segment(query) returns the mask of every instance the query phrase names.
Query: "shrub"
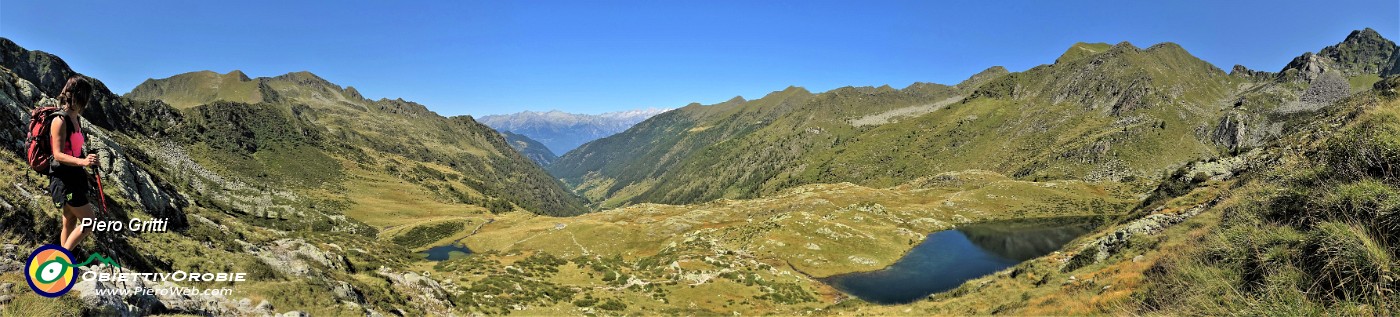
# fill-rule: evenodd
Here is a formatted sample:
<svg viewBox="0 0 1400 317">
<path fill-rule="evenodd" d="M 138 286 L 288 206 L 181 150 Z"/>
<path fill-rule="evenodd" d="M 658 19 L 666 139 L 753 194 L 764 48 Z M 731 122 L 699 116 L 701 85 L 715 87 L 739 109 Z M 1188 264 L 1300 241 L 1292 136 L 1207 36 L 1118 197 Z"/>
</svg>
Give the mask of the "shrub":
<svg viewBox="0 0 1400 317">
<path fill-rule="evenodd" d="M 596 299 L 592 298 L 584 298 L 573 301 L 573 304 L 578 307 L 590 307 L 594 305 L 598 302 Z"/>
<path fill-rule="evenodd" d="M 1400 178 L 1400 118 L 1388 113 L 1378 113 L 1371 117 L 1364 119 L 1329 142 L 1326 150 L 1328 163 L 1339 176 L 1354 179 L 1358 179 L 1368 176 L 1391 179 Z"/>
<path fill-rule="evenodd" d="M 616 311 L 625 309 L 626 305 L 620 301 L 613 299 L 608 299 L 596 307 L 604 310 Z"/>
<path fill-rule="evenodd" d="M 1315 227 L 1304 247 L 1303 266 L 1315 280 L 1310 293 L 1328 297 L 1333 300 L 1356 301 L 1363 302 L 1367 299 L 1384 300 L 1394 295 L 1394 282 L 1397 278 L 1393 261 L 1391 253 L 1364 229 L 1357 226 L 1336 222 L 1324 222 Z"/>
<path fill-rule="evenodd" d="M 1325 197 L 1321 203 L 1330 214 L 1328 218 L 1334 219 L 1370 222 L 1377 219 L 1381 214 L 1393 214 L 1396 209 L 1400 209 L 1400 194 L 1394 187 L 1372 179 L 1368 179 L 1337 186 L 1329 193 Z"/>
<path fill-rule="evenodd" d="M 396 236 L 391 240 L 396 244 L 410 248 L 415 248 L 425 246 L 430 243 L 443 239 L 464 229 L 465 223 L 461 221 L 446 221 L 438 224 L 419 226 L 410 229 L 406 232 Z"/>
</svg>

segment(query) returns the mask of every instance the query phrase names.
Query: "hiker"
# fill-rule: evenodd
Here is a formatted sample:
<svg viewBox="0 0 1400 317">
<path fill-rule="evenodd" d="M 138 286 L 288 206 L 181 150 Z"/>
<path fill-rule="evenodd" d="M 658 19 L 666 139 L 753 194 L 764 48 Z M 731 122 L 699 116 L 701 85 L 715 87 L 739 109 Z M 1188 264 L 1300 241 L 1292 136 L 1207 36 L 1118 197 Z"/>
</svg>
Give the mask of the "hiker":
<svg viewBox="0 0 1400 317">
<path fill-rule="evenodd" d="M 63 115 L 55 116 L 49 127 L 51 153 L 56 164 L 50 177 L 50 189 L 54 203 L 62 210 L 62 230 L 60 236 L 60 245 L 66 249 L 72 250 L 90 233 L 79 226 L 80 220 L 94 217 L 94 207 L 88 202 L 89 176 L 84 167 L 96 167 L 98 163 L 96 154 L 89 154 L 83 157 L 84 136 L 79 125 L 82 112 L 88 104 L 94 87 L 84 78 L 76 75 L 70 77 L 58 96 Z"/>
</svg>

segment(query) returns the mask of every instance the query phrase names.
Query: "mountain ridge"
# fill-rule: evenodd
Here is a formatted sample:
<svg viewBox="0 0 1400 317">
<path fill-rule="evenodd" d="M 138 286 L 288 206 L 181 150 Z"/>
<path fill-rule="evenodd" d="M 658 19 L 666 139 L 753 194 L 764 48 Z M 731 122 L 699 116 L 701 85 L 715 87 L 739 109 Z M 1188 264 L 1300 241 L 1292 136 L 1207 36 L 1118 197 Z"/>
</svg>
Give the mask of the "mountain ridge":
<svg viewBox="0 0 1400 317">
<path fill-rule="evenodd" d="M 469 116 L 443 117 L 420 104 L 400 98 L 371 100 L 364 98 L 352 87 L 343 87 L 307 71 L 290 72 L 279 76 L 248 78 L 239 70 L 220 75 L 209 70 L 176 75 L 169 78 L 148 80 L 126 94 L 132 100 L 167 102 L 184 112 L 197 111 L 212 104 L 222 104 L 224 111 L 242 111 L 223 103 L 271 105 L 269 112 L 259 116 L 276 121 L 296 119 L 305 122 L 326 137 L 313 144 L 271 146 L 272 152 L 244 151 L 230 152 L 223 148 L 194 148 L 207 165 L 220 166 L 220 157 L 246 157 L 238 163 L 227 167 L 227 172 L 246 170 L 245 176 L 265 177 L 261 166 L 280 166 L 290 163 L 298 148 L 311 152 L 316 148 L 330 156 L 358 161 L 351 170 L 367 169 L 414 179 L 420 177 L 391 166 L 408 163 L 413 170 L 436 175 L 424 164 L 437 164 L 453 171 L 449 174 L 436 176 L 437 180 L 426 188 L 436 200 L 483 206 L 497 212 L 517 207 L 542 213 L 564 215 L 585 212 L 581 200 L 564 190 L 544 170 L 513 148 L 503 136 Z M 247 132 L 226 131 L 222 133 L 205 133 L 210 136 L 247 134 Z M 296 170 L 286 170 L 282 177 L 295 174 Z M 240 117 L 220 117 L 222 122 Z M 310 163 L 334 161 L 327 158 Z M 188 140 L 206 140 L 196 136 Z M 241 144 L 259 141 L 243 140 Z"/>
<path fill-rule="evenodd" d="M 676 111 L 688 114 L 665 118 L 671 127 L 643 123 L 620 135 L 595 141 L 561 157 L 549 170 L 583 195 L 604 206 L 641 202 L 686 203 L 718 198 L 749 198 L 799 184 L 849 181 L 864 185 L 889 186 L 919 175 L 960 169 L 956 166 L 930 169 L 880 161 L 887 151 L 862 146 L 860 152 L 876 155 L 846 153 L 848 141 L 874 143 L 901 144 L 890 138 L 921 126 L 957 126 L 957 122 L 926 122 L 925 118 L 958 121 L 949 113 L 965 113 L 974 118 L 989 115 L 968 113 L 993 111 L 1008 102 L 1027 106 L 1080 104 L 1082 108 L 1063 108 L 1061 117 L 1082 116 L 1086 110 L 1104 117 L 1099 124 L 1137 127 L 1145 125 L 1113 122 L 1111 118 L 1156 111 L 1154 115 L 1169 118 L 1179 111 L 1194 113 L 1213 110 L 1216 102 L 1226 96 L 1226 74 L 1170 42 L 1142 49 L 1127 42 L 1014 74 L 993 66 L 955 86 L 920 84 L 901 89 L 886 87 L 845 87 L 815 94 L 794 86 L 751 101 L 740 98 L 709 106 L 691 104 Z M 996 171 L 1026 177 L 1062 178 L 1071 172 L 1034 176 L 1045 162 L 1022 167 L 1005 166 Z M 1199 141 L 1175 161 L 1198 158 L 1212 152 L 1209 142 Z M 1154 172 L 1133 170 L 1124 172 L 1105 171 L 1103 177 L 1113 179 L 1129 175 L 1152 178 Z M 946 158 L 958 148 L 923 145 L 934 157 Z M 717 179 L 713 171 L 730 169 L 720 162 L 746 162 L 728 175 Z M 1154 107 L 1179 99 L 1199 106 L 1189 109 Z M 1073 146 L 1096 152 L 1052 154 L 1082 156 L 1097 153 L 1092 143 Z M 620 147 L 618 143 L 651 145 L 639 152 Z M 1128 163 L 1153 165 L 1152 171 L 1169 169 L 1169 162 Z M 644 157 L 635 161 L 601 153 L 622 150 L 622 157 Z M 762 167 L 754 159 L 760 156 L 778 164 Z M 626 134 L 660 133 L 654 137 L 636 138 Z M 991 150 L 1015 156 L 1019 152 L 988 148 L 973 151 Z M 861 120 L 881 113 L 880 121 Z M 1173 133 L 1192 134 L 1179 126 Z M 904 151 L 897 154 L 907 156 L 918 152 Z M 911 174 L 900 169 L 922 170 Z M 629 141 L 617 142 L 611 138 L 623 138 Z M 708 148 L 686 150 L 685 146 Z M 895 162 L 913 162 L 909 157 Z M 992 144 L 990 139 L 976 144 Z M 1204 120 L 1191 125 L 1206 125 Z M 870 167 L 869 171 L 851 169 Z"/>
<path fill-rule="evenodd" d="M 552 153 L 561 155 L 574 149 L 586 142 L 621 132 L 647 118 L 672 109 L 647 108 L 609 112 L 598 114 L 577 114 L 554 110 L 539 112 L 529 110 L 511 114 L 482 116 L 479 121 L 500 131 L 507 131 L 528 137 L 543 144 Z"/>
</svg>

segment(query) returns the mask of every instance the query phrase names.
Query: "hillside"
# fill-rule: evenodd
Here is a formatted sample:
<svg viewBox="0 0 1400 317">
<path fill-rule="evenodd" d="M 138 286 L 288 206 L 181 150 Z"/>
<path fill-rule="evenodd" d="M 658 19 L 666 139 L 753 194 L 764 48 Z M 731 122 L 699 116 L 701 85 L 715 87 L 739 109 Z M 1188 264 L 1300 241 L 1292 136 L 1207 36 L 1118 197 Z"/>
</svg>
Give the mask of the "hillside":
<svg viewBox="0 0 1400 317">
<path fill-rule="evenodd" d="M 540 166 L 547 166 L 559 158 L 541 143 L 524 135 L 514 133 L 507 131 L 500 131 L 501 134 L 513 149 L 530 159 Z"/>
<path fill-rule="evenodd" d="M 739 99 L 711 106 L 691 105 L 641 123 L 627 132 L 587 144 L 559 159 L 549 170 L 592 201 L 611 206 L 642 202 L 685 203 L 714 199 L 756 197 L 802 184 L 846 182 L 872 186 L 889 186 L 927 175 L 980 167 L 1023 179 L 1079 179 L 1092 181 L 1150 179 L 1187 161 L 1217 155 L 1220 149 L 1200 130 L 1212 127 L 1234 89 L 1232 78 L 1170 42 L 1143 49 L 1124 43 L 1113 46 L 1076 45 L 1055 63 L 1009 74 L 997 66 L 955 86 L 919 83 L 903 89 L 846 87 L 814 95 L 795 87 L 751 101 Z"/>
<path fill-rule="evenodd" d="M 343 88 L 306 71 L 272 77 L 249 78 L 237 71 L 222 75 L 206 71 L 181 74 L 170 78 L 147 80 L 126 94 L 126 98 L 139 101 L 160 100 L 177 108 L 193 129 L 178 130 L 170 134 L 182 135 L 192 157 L 201 164 L 234 175 L 255 179 L 260 183 L 323 188 L 325 194 L 347 200 L 356 211 L 351 214 L 378 217 L 372 209 L 394 204 L 395 200 L 425 200 L 414 196 L 384 198 L 342 194 L 382 186 L 385 180 L 406 181 L 414 191 L 428 193 L 427 200 L 444 205 L 476 205 L 497 212 L 519 208 L 543 214 L 570 215 L 584 212 L 580 199 L 560 188 L 556 181 L 525 156 L 514 150 L 504 137 L 470 117 L 442 117 L 419 104 L 399 99 L 366 100 L 353 88 Z"/>
<path fill-rule="evenodd" d="M 1382 67 L 1375 61 L 1392 59 L 1395 44 L 1363 29 L 1318 54 L 1306 53 L 1277 74 L 1238 69 L 1230 75 L 1169 42 L 1142 49 L 1126 42 L 1115 45 L 1076 43 L 1053 63 L 1010 74 L 996 66 L 955 86 L 917 84 L 903 89 L 848 87 L 817 94 L 795 87 L 753 100 L 738 98 L 716 105 L 690 105 L 643 122 L 622 134 L 588 143 L 549 166 L 550 172 L 595 204 L 606 207 L 640 203 L 694 203 L 720 198 L 753 198 L 805 184 L 848 182 L 869 186 L 891 186 L 923 176 L 967 169 L 985 169 L 1027 180 L 1070 179 L 1127 182 L 1147 191 L 1155 180 L 1186 162 L 1236 153 L 1280 137 L 1283 127 L 1308 119 L 1306 115 L 1378 80 Z"/>
<path fill-rule="evenodd" d="M 518 113 L 502 115 L 489 115 L 481 117 L 479 121 L 499 131 L 523 135 L 542 143 L 550 151 L 556 155 L 561 155 L 570 151 L 585 143 L 621 132 L 650 117 L 670 110 L 668 109 L 641 109 L 604 113 L 595 115 L 569 113 L 555 110 L 546 112 L 523 111 Z"/>
<path fill-rule="evenodd" d="M 441 314 L 449 309 L 438 295 L 421 293 L 420 288 L 441 289 L 434 284 L 405 281 L 406 260 L 413 255 L 405 248 L 381 242 L 377 227 L 349 217 L 363 201 L 348 201 L 342 187 L 339 196 L 317 193 L 318 188 L 336 188 L 345 182 L 326 181 L 359 172 L 341 160 L 314 161 L 322 155 L 341 155 L 336 148 L 307 148 L 309 143 L 325 141 L 327 132 L 292 114 L 307 112 L 272 105 L 217 102 L 180 111 L 159 101 L 135 101 L 112 94 L 99 80 L 92 79 L 96 89 L 92 105 L 83 113 L 89 146 L 100 151 L 106 206 L 100 219 L 125 222 L 131 219 L 167 218 L 169 224 L 167 232 L 97 232 L 74 251 L 76 257 L 102 253 L 122 266 L 92 265 L 85 270 L 111 272 L 244 272 L 250 277 L 230 296 L 180 296 L 177 287 L 215 288 L 232 286 L 213 282 L 152 283 L 141 281 L 119 282 L 89 280 L 76 284 L 72 293 L 56 299 L 44 298 L 21 287 L 0 287 L 0 315 L 112 315 L 129 316 L 155 314 L 260 315 L 307 310 L 319 314 L 363 314 L 395 311 L 420 314 Z M 25 285 L 22 269 L 29 249 L 58 240 L 58 214 L 47 201 L 47 180 L 29 170 L 23 159 L 21 123 L 36 105 L 52 105 L 65 78 L 77 74 L 59 57 L 40 51 L 30 51 L 5 38 L 0 38 L 0 145 L 0 181 L 13 190 L 0 191 L 0 250 L 0 281 L 5 285 Z M 165 292 L 161 294 L 97 294 L 96 289 L 138 287 Z M 207 166 L 191 152 L 226 154 Z M 306 165 L 288 166 L 283 164 L 291 154 Z M 288 147 L 304 147 L 294 154 L 283 151 Z"/>
</svg>

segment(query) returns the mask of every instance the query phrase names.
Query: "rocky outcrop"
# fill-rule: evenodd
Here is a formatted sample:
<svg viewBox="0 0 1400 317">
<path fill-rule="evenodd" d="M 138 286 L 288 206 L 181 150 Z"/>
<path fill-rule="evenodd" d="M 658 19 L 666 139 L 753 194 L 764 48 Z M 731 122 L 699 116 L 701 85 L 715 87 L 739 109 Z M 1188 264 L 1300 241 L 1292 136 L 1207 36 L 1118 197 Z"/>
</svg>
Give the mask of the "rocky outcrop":
<svg viewBox="0 0 1400 317">
<path fill-rule="evenodd" d="M 1329 70 L 1334 69 L 1331 61 L 1309 52 L 1292 59 L 1279 73 L 1282 79 L 1287 80 L 1300 80 L 1306 82 L 1310 82 L 1316 79 Z"/>
<path fill-rule="evenodd" d="M 1300 80 L 1312 82 L 1328 71 L 1337 71 L 1343 78 L 1369 74 L 1385 76 L 1400 72 L 1400 65 L 1396 65 L 1400 58 L 1400 46 L 1382 36 L 1373 29 L 1368 28 L 1351 32 L 1341 43 L 1323 48 L 1316 54 L 1306 53 L 1294 59 L 1279 72 L 1284 80 Z"/>
<path fill-rule="evenodd" d="M 1393 42 L 1383 37 L 1376 31 L 1370 28 L 1353 31 L 1340 43 L 1325 48 L 1318 52 L 1319 56 L 1325 57 L 1333 61 L 1342 75 L 1347 77 L 1368 74 L 1384 74 L 1395 69 L 1393 64 L 1397 54 L 1400 54 L 1400 46 Z"/>
<path fill-rule="evenodd" d="M 1163 209 L 1159 208 L 1149 215 L 1122 226 L 1104 236 L 1083 245 L 1074 256 L 1061 265 L 1061 272 L 1069 272 L 1090 264 L 1105 260 L 1129 244 L 1129 239 L 1134 236 L 1156 234 L 1173 225 L 1183 222 L 1209 208 L 1220 200 L 1217 199 L 1176 213 L 1162 213 Z"/>
<path fill-rule="evenodd" d="M 1246 140 L 1247 122 L 1244 118 L 1245 114 L 1239 113 L 1233 113 L 1223 116 L 1212 134 L 1212 141 L 1216 144 L 1225 146 L 1231 150 L 1237 150 L 1246 145 L 1248 141 Z"/>
<path fill-rule="evenodd" d="M 1277 74 L 1270 72 L 1253 70 L 1238 64 L 1233 67 L 1229 73 L 1230 76 L 1235 77 L 1252 79 L 1257 80 L 1262 80 L 1271 79 Z"/>
<path fill-rule="evenodd" d="M 376 273 L 388 280 L 397 289 L 409 295 L 413 299 L 410 304 L 432 315 L 448 315 L 453 304 L 448 300 L 449 296 L 454 293 L 447 288 L 441 283 L 427 276 L 412 272 L 401 272 L 391 269 L 381 267 Z"/>
<path fill-rule="evenodd" d="M 260 260 L 279 272 L 294 276 L 306 276 L 315 272 L 321 272 L 325 271 L 312 265 L 318 265 L 322 268 L 340 271 L 344 271 L 349 265 L 343 256 L 323 250 L 300 239 L 282 239 L 273 242 L 271 245 L 260 247 L 245 245 L 245 251 L 255 254 Z"/>
</svg>

